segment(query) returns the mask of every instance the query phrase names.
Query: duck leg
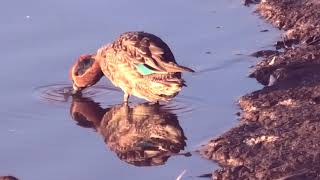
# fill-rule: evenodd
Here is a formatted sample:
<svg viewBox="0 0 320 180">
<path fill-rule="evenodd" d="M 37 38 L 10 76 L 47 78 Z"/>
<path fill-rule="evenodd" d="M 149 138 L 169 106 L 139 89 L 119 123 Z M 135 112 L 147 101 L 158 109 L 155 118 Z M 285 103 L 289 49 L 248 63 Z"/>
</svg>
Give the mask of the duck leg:
<svg viewBox="0 0 320 180">
<path fill-rule="evenodd" d="M 124 103 L 128 103 L 129 95 L 129 94 L 125 92 L 124 95 Z"/>
</svg>

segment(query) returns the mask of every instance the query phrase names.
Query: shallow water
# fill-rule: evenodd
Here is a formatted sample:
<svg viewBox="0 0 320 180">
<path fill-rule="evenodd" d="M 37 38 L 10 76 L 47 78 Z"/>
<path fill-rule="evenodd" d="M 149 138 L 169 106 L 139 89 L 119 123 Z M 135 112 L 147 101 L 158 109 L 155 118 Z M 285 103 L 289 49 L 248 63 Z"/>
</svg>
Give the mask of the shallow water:
<svg viewBox="0 0 320 180">
<path fill-rule="evenodd" d="M 174 179 L 185 170 L 184 179 L 196 179 L 200 175 L 211 172 L 217 165 L 203 159 L 194 150 L 212 137 L 218 135 L 234 125 L 237 118 L 234 114 L 237 112 L 236 99 L 245 93 L 260 88 L 255 81 L 246 77 L 249 67 L 256 61 L 247 55 L 257 50 L 269 48 L 277 38 L 276 31 L 252 14 L 253 9 L 242 6 L 238 0 L 199 0 L 151 1 L 143 0 L 136 2 L 127 0 L 111 1 L 106 0 L 84 1 L 68 0 L 42 1 L 38 0 L 2 2 L 0 14 L 0 50 L 2 57 L 2 68 L 0 72 L 1 90 L 0 112 L 1 116 L 0 137 L 1 144 L 0 165 L 0 175 L 10 174 L 24 180 L 49 179 Z M 122 92 L 112 86 L 109 81 L 103 80 L 97 85 L 83 94 L 90 99 L 77 101 L 84 102 L 85 109 L 93 112 L 95 120 L 89 121 L 92 116 L 84 117 L 86 113 L 75 114 L 75 99 L 64 95 L 63 89 L 71 86 L 68 77 L 70 67 L 79 54 L 93 52 L 102 45 L 113 40 L 119 33 L 132 30 L 141 30 L 153 33 L 161 37 L 171 48 L 179 64 L 194 68 L 199 73 L 183 75 L 188 85 L 173 101 L 159 109 L 150 110 L 151 105 L 143 106 L 143 101 L 136 98 L 131 99 L 130 112 L 141 112 L 149 117 L 162 117 L 164 124 L 168 124 L 172 133 L 184 134 L 177 137 L 179 143 L 185 140 L 186 146 L 180 153 L 191 152 L 192 156 L 155 153 L 155 158 L 142 166 L 136 166 L 125 160 L 124 156 L 118 157 L 112 142 L 121 140 L 108 141 L 104 132 L 117 131 L 121 127 L 114 129 L 99 125 L 109 112 L 116 112 L 122 100 Z M 139 146 L 166 145 L 173 142 L 151 142 L 143 139 Z M 163 114 L 177 118 L 177 123 L 171 124 L 164 118 Z M 268 28 L 269 32 L 259 32 Z M 114 116 L 108 117 L 112 120 Z"/>
</svg>

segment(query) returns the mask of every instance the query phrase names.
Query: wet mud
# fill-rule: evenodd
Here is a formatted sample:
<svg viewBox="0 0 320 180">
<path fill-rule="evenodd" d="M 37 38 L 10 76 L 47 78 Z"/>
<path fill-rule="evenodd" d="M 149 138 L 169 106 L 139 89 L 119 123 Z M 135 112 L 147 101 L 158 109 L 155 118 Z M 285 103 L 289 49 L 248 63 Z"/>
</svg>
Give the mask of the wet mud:
<svg viewBox="0 0 320 180">
<path fill-rule="evenodd" d="M 253 53 L 252 56 L 265 58 L 253 68 L 250 76 L 266 87 L 241 97 L 238 102 L 241 112 L 238 113 L 240 121 L 238 125 L 220 136 L 212 140 L 200 149 L 200 154 L 204 157 L 217 162 L 222 167 L 213 172 L 213 179 L 320 179 L 320 61 L 320 1 L 314 0 L 266 0 L 259 3 L 256 11 L 264 18 L 280 29 L 284 30 L 283 38 L 274 44 L 277 50 L 267 50 Z"/>
</svg>

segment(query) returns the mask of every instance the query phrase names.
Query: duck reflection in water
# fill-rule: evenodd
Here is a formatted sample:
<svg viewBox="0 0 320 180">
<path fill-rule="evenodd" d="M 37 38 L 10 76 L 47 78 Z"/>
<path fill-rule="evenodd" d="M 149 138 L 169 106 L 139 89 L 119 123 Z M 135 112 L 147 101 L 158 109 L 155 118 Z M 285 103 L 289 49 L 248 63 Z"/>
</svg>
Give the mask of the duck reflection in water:
<svg viewBox="0 0 320 180">
<path fill-rule="evenodd" d="M 123 161 L 136 166 L 152 166 L 163 165 L 171 155 L 179 155 L 190 156 L 190 153 L 179 153 L 186 145 L 186 139 L 183 130 L 179 124 L 177 116 L 162 105 L 145 103 L 130 106 L 126 104 L 119 105 L 115 105 L 109 108 L 104 109 L 97 103 L 90 99 L 78 95 L 73 96 L 70 111 L 72 118 L 76 121 L 78 125 L 82 127 L 95 129 L 103 138 L 108 147 Z"/>
</svg>

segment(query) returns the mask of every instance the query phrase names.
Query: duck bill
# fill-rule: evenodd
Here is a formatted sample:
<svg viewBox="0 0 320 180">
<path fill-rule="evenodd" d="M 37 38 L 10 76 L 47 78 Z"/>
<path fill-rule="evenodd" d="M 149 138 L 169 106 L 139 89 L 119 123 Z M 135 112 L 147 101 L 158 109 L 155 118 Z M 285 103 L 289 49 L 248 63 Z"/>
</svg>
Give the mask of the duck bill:
<svg viewBox="0 0 320 180">
<path fill-rule="evenodd" d="M 71 93 L 73 94 L 71 95 L 80 95 L 82 90 L 84 89 L 80 87 L 79 87 L 74 84 L 73 83 L 73 88 Z"/>
</svg>

